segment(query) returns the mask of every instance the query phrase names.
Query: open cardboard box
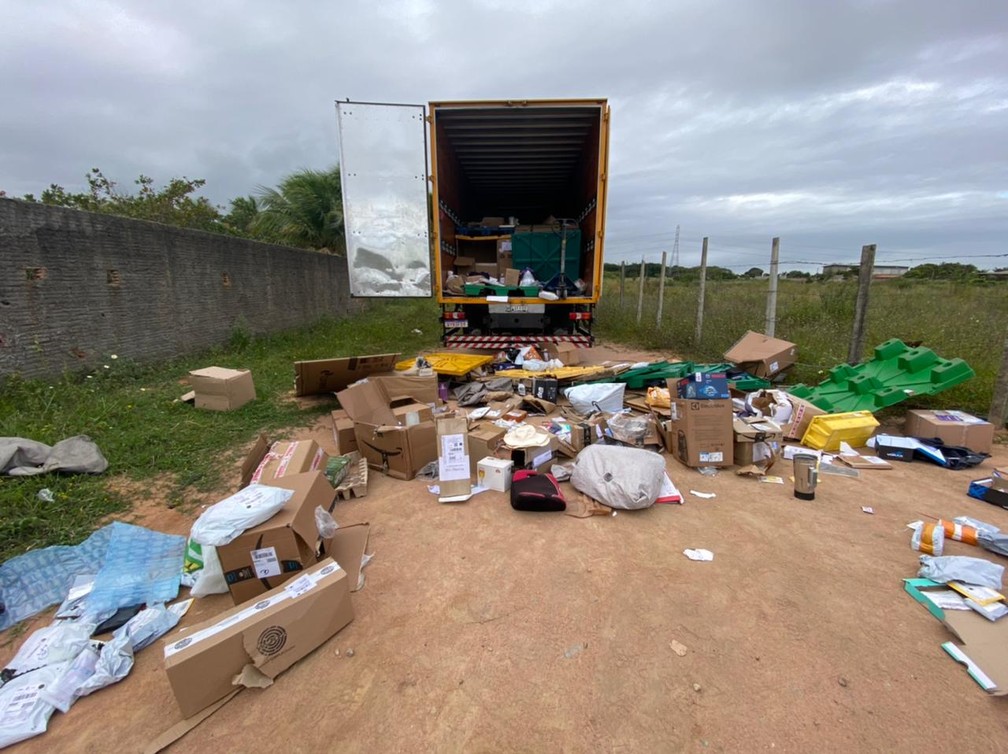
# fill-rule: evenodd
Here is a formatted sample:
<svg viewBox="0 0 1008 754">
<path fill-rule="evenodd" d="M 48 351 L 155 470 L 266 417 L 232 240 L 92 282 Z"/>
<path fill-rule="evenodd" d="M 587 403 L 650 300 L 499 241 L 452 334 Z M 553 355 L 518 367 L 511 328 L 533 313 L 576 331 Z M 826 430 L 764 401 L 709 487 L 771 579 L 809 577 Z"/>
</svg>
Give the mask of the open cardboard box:
<svg viewBox="0 0 1008 754">
<path fill-rule="evenodd" d="M 288 475 L 318 470 L 324 471 L 329 456 L 312 440 L 269 442 L 264 434 L 260 434 L 257 440 L 243 462 L 241 473 L 241 487 Z"/>
<path fill-rule="evenodd" d="M 797 348 L 795 344 L 752 331 L 747 331 L 724 355 L 726 360 L 733 363 L 758 377 L 770 379 L 795 363 L 797 358 Z"/>
<path fill-rule="evenodd" d="M 367 461 L 370 467 L 381 470 L 393 477 L 406 480 L 412 479 L 423 466 L 437 458 L 436 432 L 434 422 L 427 420 L 408 426 L 399 423 L 390 405 L 391 399 L 385 388 L 386 384 L 396 384 L 370 379 L 345 389 L 337 394 L 340 404 L 354 423 L 354 432 L 358 450 Z"/>
<path fill-rule="evenodd" d="M 924 595 L 931 590 L 945 590 L 947 586 L 928 579 L 904 579 L 905 591 L 917 601 L 926 607 L 933 616 L 939 619 L 959 642 L 945 642 L 941 646 L 953 659 L 966 667 L 967 671 L 974 681 L 989 694 L 996 696 L 1008 695 L 1008 617 L 992 622 L 973 610 L 942 610 Z"/>
</svg>

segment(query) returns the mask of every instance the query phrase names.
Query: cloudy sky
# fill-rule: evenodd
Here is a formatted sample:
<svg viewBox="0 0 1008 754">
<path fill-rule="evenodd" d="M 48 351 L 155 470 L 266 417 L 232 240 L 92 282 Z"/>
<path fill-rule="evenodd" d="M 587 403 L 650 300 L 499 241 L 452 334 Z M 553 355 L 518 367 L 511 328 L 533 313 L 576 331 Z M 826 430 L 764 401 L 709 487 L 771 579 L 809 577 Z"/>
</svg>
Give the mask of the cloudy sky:
<svg viewBox="0 0 1008 754">
<path fill-rule="evenodd" d="M 333 100 L 416 102 L 444 99 L 607 97 L 613 109 L 608 261 L 658 259 L 663 248 L 671 252 L 676 224 L 681 226 L 680 263 L 698 264 L 701 236 L 710 235 L 710 262 L 739 270 L 766 265 L 772 235 L 780 236 L 783 266 L 814 271 L 823 261 L 856 261 L 862 243 L 878 243 L 877 263 L 914 264 L 939 258 L 970 262 L 982 268 L 1008 267 L 1008 4 L 1000 0 L 725 1 L 425 0 L 287 2 L 6 0 L 0 33 L 0 188 L 13 196 L 40 191 L 53 181 L 77 190 L 93 165 L 127 186 L 141 171 L 161 182 L 178 175 L 207 179 L 206 195 L 220 204 L 303 167 L 329 167 L 338 157 Z"/>
</svg>

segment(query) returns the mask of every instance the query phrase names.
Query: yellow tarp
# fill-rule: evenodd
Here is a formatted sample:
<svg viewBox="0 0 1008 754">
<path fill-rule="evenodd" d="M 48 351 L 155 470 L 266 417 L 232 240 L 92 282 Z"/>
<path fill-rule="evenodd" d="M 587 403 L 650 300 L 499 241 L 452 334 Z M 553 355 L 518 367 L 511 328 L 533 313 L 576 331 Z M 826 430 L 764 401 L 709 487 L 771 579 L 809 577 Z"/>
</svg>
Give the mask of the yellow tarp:
<svg viewBox="0 0 1008 754">
<path fill-rule="evenodd" d="M 522 369 L 513 369 L 497 371 L 494 376 L 507 377 L 514 379 L 530 379 L 536 377 L 549 377 L 561 380 L 583 378 L 607 372 L 607 367 L 594 365 L 592 366 L 571 366 L 541 371 L 529 371 Z"/>
<path fill-rule="evenodd" d="M 422 355 L 431 365 L 435 372 L 441 375 L 457 377 L 463 377 L 473 370 L 488 364 L 493 360 L 492 356 L 452 353 L 434 353 Z M 416 359 L 412 358 L 398 362 L 395 366 L 396 370 L 405 371 L 415 366 Z"/>
</svg>

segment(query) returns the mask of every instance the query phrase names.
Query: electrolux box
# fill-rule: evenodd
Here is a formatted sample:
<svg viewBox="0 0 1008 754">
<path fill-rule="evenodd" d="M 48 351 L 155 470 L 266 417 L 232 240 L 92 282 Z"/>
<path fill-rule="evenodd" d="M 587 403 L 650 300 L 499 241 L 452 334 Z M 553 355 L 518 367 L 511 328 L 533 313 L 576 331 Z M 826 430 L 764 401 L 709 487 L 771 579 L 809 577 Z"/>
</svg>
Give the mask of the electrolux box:
<svg viewBox="0 0 1008 754">
<path fill-rule="evenodd" d="M 680 461 L 690 467 L 712 466 L 717 467 L 727 467 L 733 465 L 733 444 L 734 440 L 732 403 L 731 399 L 717 400 L 690 400 L 675 398 L 670 401 L 671 418 L 662 422 L 662 434 L 666 449 Z"/>
</svg>

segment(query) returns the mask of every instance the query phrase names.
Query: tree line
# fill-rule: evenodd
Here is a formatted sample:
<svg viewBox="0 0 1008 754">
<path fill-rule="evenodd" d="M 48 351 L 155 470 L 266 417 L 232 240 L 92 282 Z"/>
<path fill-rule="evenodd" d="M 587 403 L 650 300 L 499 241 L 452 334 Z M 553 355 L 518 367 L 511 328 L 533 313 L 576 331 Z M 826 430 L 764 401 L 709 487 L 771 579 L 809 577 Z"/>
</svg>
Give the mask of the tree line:
<svg viewBox="0 0 1008 754">
<path fill-rule="evenodd" d="M 326 170 L 303 170 L 287 175 L 276 188 L 260 187 L 256 193 L 231 199 L 228 207 L 214 205 L 208 198 L 195 195 L 206 183 L 205 179 L 173 178 L 159 189 L 151 177 L 141 174 L 134 182 L 134 190 L 124 190 L 95 167 L 86 176 L 88 190 L 81 192 L 71 192 L 53 183 L 38 196 L 27 194 L 20 198 L 26 201 L 152 221 L 174 226 L 219 233 L 295 247 L 338 253 L 345 252 L 345 244 L 339 167 Z"/>
<path fill-rule="evenodd" d="M 927 263 L 910 268 L 901 278 L 910 280 L 949 280 L 969 282 L 982 280 L 987 274 L 974 265 L 948 262 L 939 264 Z M 707 266 L 707 280 L 730 280 L 760 278 L 765 272 L 759 267 L 752 267 L 738 275 L 728 268 L 716 266 Z M 859 271 L 855 268 L 829 276 L 794 270 L 779 273 L 781 278 L 813 280 L 823 280 L 836 278 L 849 279 L 856 279 Z M 667 266 L 666 271 L 666 279 L 671 281 L 694 282 L 699 280 L 700 267 Z M 661 273 L 661 263 L 645 263 L 644 278 L 659 278 Z M 636 279 L 639 277 L 640 263 L 628 263 L 626 267 L 626 278 Z M 619 272 L 621 265 L 614 263 L 604 263 L 605 272 Z"/>
</svg>

